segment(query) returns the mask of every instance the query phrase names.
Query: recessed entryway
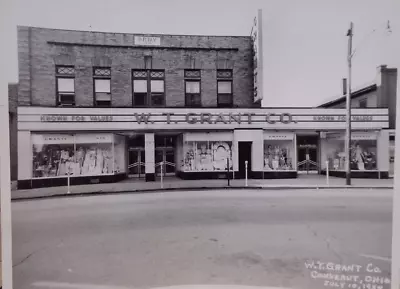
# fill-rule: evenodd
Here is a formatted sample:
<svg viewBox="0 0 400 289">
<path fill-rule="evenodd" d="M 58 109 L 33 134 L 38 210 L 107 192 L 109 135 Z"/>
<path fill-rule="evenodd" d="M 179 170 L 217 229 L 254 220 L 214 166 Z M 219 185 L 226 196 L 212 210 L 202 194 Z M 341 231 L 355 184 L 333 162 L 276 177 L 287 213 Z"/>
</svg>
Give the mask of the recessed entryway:
<svg viewBox="0 0 400 289">
<path fill-rule="evenodd" d="M 235 178 L 245 178 L 245 169 L 246 167 L 245 162 L 248 161 L 248 167 L 247 165 L 248 174 L 248 178 L 251 178 L 251 172 L 252 164 L 251 160 L 252 150 L 252 142 L 238 142 L 239 162 L 238 164 L 239 166 L 237 175 L 235 175 Z"/>
</svg>

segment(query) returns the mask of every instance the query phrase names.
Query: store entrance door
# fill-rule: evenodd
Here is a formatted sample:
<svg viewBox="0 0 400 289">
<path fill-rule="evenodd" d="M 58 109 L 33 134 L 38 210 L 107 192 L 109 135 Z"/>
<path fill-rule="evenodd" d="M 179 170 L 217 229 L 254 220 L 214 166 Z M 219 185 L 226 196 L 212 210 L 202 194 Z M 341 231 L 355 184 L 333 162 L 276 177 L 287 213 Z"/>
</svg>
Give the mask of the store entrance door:
<svg viewBox="0 0 400 289">
<path fill-rule="evenodd" d="M 298 152 L 297 156 L 298 161 L 297 166 L 298 173 L 315 174 L 319 172 L 318 142 L 319 142 L 318 136 L 307 135 L 305 136 L 297 136 L 297 152 Z"/>
<path fill-rule="evenodd" d="M 133 177 L 140 178 L 145 177 L 145 150 L 143 149 L 130 149 L 129 152 L 129 163 L 128 165 L 129 177 Z"/>
<path fill-rule="evenodd" d="M 246 165 L 245 167 L 245 162 L 248 161 L 247 172 L 248 170 L 248 178 L 251 178 L 251 171 L 252 165 L 251 160 L 251 156 L 252 142 L 240 142 L 238 143 L 239 161 L 239 169 L 238 173 L 237 178 L 241 179 L 245 178 L 245 171 Z M 235 177 L 236 179 L 236 174 Z"/>
<path fill-rule="evenodd" d="M 157 176 L 161 176 L 161 166 L 162 168 L 163 176 L 171 176 L 175 175 L 175 156 L 174 149 L 172 148 L 156 148 L 155 153 L 155 166 L 156 174 Z"/>
</svg>

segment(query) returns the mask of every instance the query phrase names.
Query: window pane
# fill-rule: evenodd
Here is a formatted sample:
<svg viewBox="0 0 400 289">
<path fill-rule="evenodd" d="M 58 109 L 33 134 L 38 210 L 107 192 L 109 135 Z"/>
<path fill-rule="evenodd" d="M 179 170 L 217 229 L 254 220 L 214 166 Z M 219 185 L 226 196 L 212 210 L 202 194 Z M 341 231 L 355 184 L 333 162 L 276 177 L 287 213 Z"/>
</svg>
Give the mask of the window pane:
<svg viewBox="0 0 400 289">
<path fill-rule="evenodd" d="M 187 94 L 186 97 L 186 106 L 191 107 L 201 107 L 201 96 L 198 94 Z"/>
<path fill-rule="evenodd" d="M 151 80 L 151 92 L 164 92 L 164 80 Z"/>
<path fill-rule="evenodd" d="M 232 95 L 226 94 L 221 94 L 223 95 L 218 95 L 218 103 L 221 104 L 231 104 L 232 102 Z"/>
<path fill-rule="evenodd" d="M 138 93 L 144 92 L 142 93 L 147 93 L 147 80 L 134 80 L 133 87 L 134 85 L 134 92 L 140 92 Z"/>
<path fill-rule="evenodd" d="M 148 103 L 146 102 L 147 94 L 145 93 L 135 93 L 134 96 L 134 105 L 139 106 L 144 106 Z"/>
<path fill-rule="evenodd" d="M 61 92 L 74 92 L 74 78 L 58 78 L 58 91 Z"/>
<path fill-rule="evenodd" d="M 95 92 L 108 93 L 110 93 L 110 79 L 95 79 Z"/>
<path fill-rule="evenodd" d="M 219 81 L 218 84 L 218 93 L 232 93 L 231 84 L 233 83 L 230 81 Z"/>
<path fill-rule="evenodd" d="M 104 108 L 104 106 L 108 107 L 111 106 L 111 101 L 96 101 L 96 105 L 99 106 L 103 106 Z"/>
<path fill-rule="evenodd" d="M 200 93 L 200 82 L 196 81 L 186 81 L 186 93 Z"/>
<path fill-rule="evenodd" d="M 164 94 L 152 94 L 151 99 L 152 97 L 152 105 L 157 106 L 163 106 L 164 104 Z"/>
<path fill-rule="evenodd" d="M 96 93 L 96 101 L 110 101 L 111 99 L 111 94 L 109 93 L 99 92 L 101 93 Z"/>
<path fill-rule="evenodd" d="M 74 98 L 75 98 L 74 94 L 61 94 L 60 97 L 60 103 L 64 103 L 62 104 L 69 103 L 74 103 Z"/>
</svg>

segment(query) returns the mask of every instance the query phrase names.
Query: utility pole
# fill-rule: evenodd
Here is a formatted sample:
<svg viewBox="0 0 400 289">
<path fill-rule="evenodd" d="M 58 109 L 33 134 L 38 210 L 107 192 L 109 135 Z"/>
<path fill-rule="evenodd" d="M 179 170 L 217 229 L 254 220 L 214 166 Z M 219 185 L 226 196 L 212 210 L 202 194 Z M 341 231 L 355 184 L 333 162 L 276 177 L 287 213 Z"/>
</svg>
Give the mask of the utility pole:
<svg viewBox="0 0 400 289">
<path fill-rule="evenodd" d="M 352 46 L 353 28 L 353 24 L 351 21 L 350 27 L 347 33 L 348 39 L 348 56 L 347 54 L 348 66 L 347 92 L 346 103 L 346 113 L 347 111 L 346 120 L 346 139 L 345 143 L 346 163 L 346 185 L 351 185 L 351 80 L 352 58 Z"/>
</svg>

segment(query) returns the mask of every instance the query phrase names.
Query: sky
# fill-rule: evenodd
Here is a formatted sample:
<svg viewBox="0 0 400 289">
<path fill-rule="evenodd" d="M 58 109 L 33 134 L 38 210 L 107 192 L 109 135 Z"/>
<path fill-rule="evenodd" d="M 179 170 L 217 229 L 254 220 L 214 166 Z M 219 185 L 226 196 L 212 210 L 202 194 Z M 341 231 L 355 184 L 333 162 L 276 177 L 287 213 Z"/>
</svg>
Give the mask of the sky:
<svg viewBox="0 0 400 289">
<path fill-rule="evenodd" d="M 263 107 L 300 107 L 315 106 L 341 95 L 342 78 L 347 77 L 347 31 L 351 20 L 354 24 L 353 48 L 357 51 L 353 59 L 352 84 L 353 90 L 375 80 L 377 67 L 383 64 L 393 67 L 400 67 L 400 0 L 296 0 L 246 1 L 204 0 L 200 1 L 186 0 L 71 0 L 67 1 L 53 0 L 1 0 L 2 24 L 7 23 L 6 39 L 2 39 L 2 48 L 8 55 L 7 72 L 8 82 L 18 82 L 18 75 L 16 25 L 22 25 L 66 29 L 114 32 L 141 33 L 207 35 L 250 35 L 253 20 L 259 8 L 263 10 L 263 40 L 264 92 Z M 390 20 L 391 33 L 385 28 Z"/>
</svg>

